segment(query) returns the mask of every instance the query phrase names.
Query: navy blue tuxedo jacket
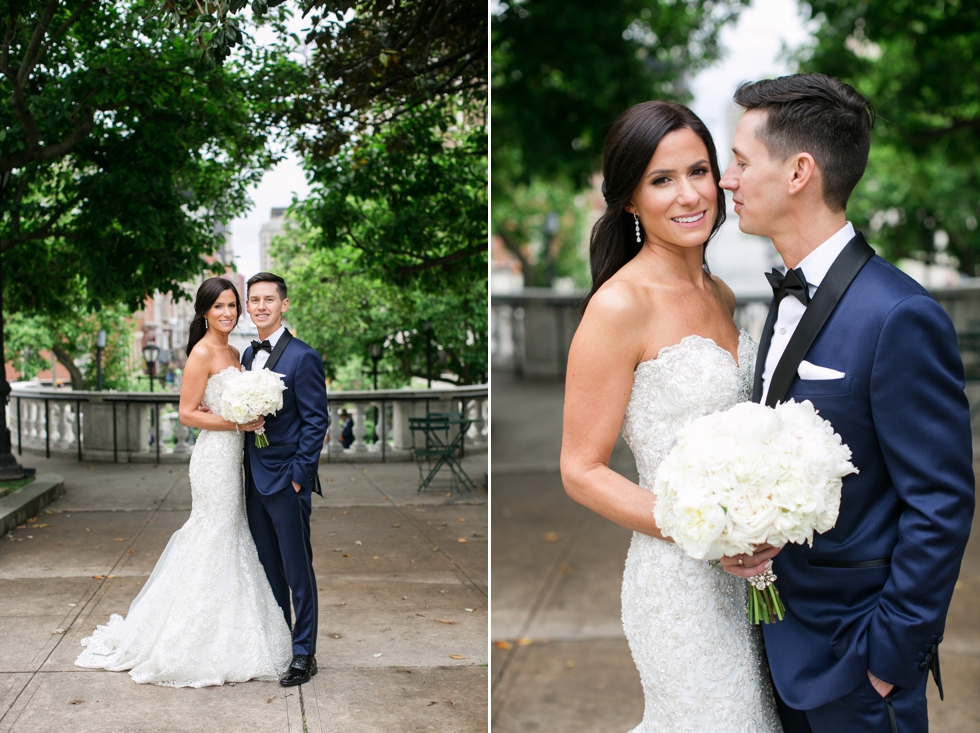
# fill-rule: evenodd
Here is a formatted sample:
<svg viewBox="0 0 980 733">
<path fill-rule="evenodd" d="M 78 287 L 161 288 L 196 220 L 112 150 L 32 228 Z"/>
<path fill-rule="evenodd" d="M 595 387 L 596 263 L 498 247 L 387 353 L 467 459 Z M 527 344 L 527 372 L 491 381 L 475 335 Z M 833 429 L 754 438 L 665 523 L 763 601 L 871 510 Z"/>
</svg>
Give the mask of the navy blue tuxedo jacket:
<svg viewBox="0 0 980 733">
<path fill-rule="evenodd" d="M 320 493 L 318 474 L 319 459 L 328 427 L 328 407 L 323 366 L 318 351 L 293 336 L 287 332 L 280 338 L 265 367 L 283 376 L 286 388 L 283 394 L 283 407 L 273 416 L 266 416 L 265 431 L 270 444 L 263 448 L 256 448 L 254 432 L 246 435 L 246 461 L 258 492 L 266 496 L 290 487 L 292 481 Z M 251 369 L 253 350 L 251 346 L 245 350 L 242 362 L 246 369 Z"/>
<path fill-rule="evenodd" d="M 949 317 L 926 289 L 876 255 L 861 267 L 805 353 L 806 361 L 845 373 L 841 379 L 802 380 L 794 376 L 781 400 L 809 400 L 851 448 L 859 474 L 844 477 L 839 518 L 834 529 L 814 537 L 813 547 L 788 544 L 774 560 L 777 586 L 787 608 L 786 620 L 762 627 L 775 688 L 791 707 L 807 710 L 826 704 L 853 690 L 870 669 L 876 676 L 899 687 L 914 688 L 925 674 L 941 636 L 975 509 L 970 417 L 956 335 Z M 757 369 L 763 369 L 765 356 L 760 348 Z"/>
</svg>

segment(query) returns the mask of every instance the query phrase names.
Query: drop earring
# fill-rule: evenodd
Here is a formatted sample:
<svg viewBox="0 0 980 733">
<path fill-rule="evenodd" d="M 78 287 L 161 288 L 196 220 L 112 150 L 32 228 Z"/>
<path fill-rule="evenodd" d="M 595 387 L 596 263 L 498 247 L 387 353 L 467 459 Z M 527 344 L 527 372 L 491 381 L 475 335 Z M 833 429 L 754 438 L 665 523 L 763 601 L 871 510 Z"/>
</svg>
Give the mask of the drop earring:
<svg viewBox="0 0 980 733">
<path fill-rule="evenodd" d="M 636 239 L 637 243 L 642 243 L 642 238 L 640 228 L 640 224 L 638 216 L 639 215 L 633 214 L 635 222 Z"/>
<path fill-rule="evenodd" d="M 205 330 L 208 330 L 209 327 L 207 319 L 204 319 L 205 325 Z"/>
</svg>

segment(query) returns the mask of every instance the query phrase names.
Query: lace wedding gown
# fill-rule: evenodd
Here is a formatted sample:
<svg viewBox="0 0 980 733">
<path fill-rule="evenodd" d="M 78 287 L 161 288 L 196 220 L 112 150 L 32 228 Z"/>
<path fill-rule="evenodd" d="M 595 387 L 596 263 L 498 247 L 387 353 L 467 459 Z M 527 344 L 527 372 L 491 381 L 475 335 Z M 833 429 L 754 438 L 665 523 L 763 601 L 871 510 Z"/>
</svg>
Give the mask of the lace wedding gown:
<svg viewBox="0 0 980 733">
<path fill-rule="evenodd" d="M 674 544 L 635 532 L 627 557 L 622 590 L 622 617 L 633 658 L 640 674 L 645 700 L 644 721 L 631 733 L 780 733 L 780 729 L 758 629 L 749 625 L 746 612 L 747 584 L 705 561 L 694 560 Z M 695 418 L 750 399 L 756 347 L 744 331 L 740 334 L 737 365 L 729 352 L 708 339 L 694 335 L 661 350 L 656 358 L 637 365 L 622 432 L 634 455 L 641 487 L 651 490 L 658 465 L 674 443 L 675 432 Z"/>
<path fill-rule="evenodd" d="M 277 679 L 291 661 L 291 634 L 260 563 L 245 515 L 242 469 L 244 435 L 234 431 L 201 431 L 190 462 L 189 471 L 193 505 L 189 519 L 171 538 L 144 587 L 132 603 L 125 619 L 116 613 L 81 644 L 86 647 L 75 661 L 76 666 L 120 671 L 128 670 L 134 681 L 176 687 L 199 687 L 257 679 Z M 230 367 L 209 378 L 202 403 L 217 413 L 223 388 L 239 369 Z"/>
</svg>

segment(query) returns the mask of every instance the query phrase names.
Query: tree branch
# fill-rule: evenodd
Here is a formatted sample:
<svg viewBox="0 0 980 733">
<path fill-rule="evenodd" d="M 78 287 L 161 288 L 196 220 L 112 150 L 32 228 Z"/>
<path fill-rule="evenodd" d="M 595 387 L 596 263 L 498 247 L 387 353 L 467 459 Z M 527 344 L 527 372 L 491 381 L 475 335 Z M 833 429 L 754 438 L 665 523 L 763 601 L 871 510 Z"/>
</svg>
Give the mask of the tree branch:
<svg viewBox="0 0 980 733">
<path fill-rule="evenodd" d="M 427 270 L 441 267 L 463 259 L 466 259 L 488 250 L 486 243 L 467 248 L 442 257 L 425 260 L 419 264 L 411 266 L 398 268 L 396 272 L 399 277 L 406 277 Z"/>
<path fill-rule="evenodd" d="M 54 344 L 51 349 L 57 359 L 69 372 L 71 380 L 72 390 L 82 390 L 84 387 L 84 382 L 82 374 L 69 355 L 60 345 Z M 54 383 L 54 374 L 52 374 L 52 383 Z"/>
<path fill-rule="evenodd" d="M 19 86 L 23 88 L 39 58 L 38 54 L 43 40 L 46 35 L 58 6 L 58 0 L 52 0 L 41 13 L 37 25 L 25 51 L 21 64 L 17 74 Z"/>
<path fill-rule="evenodd" d="M 72 25 L 78 20 L 80 16 L 94 4 L 95 0 L 88 0 L 84 4 L 75 11 L 50 37 L 38 54 L 37 61 L 41 61 L 51 47 L 67 30 Z"/>
</svg>

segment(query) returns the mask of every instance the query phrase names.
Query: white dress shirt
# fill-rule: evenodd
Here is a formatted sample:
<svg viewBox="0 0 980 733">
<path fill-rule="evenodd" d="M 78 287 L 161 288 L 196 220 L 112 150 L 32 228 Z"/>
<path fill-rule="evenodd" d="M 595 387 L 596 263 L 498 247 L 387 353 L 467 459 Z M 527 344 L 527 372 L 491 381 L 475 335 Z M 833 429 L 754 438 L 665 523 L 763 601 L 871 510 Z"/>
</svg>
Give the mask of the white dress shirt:
<svg viewBox="0 0 980 733">
<path fill-rule="evenodd" d="M 249 371 L 254 371 L 264 368 L 270 357 L 271 353 L 261 350 L 257 350 L 254 354 L 251 366 Z M 274 332 L 268 339 L 271 345 L 274 350 L 286 327 L 281 325 L 279 329 Z"/>
<path fill-rule="evenodd" d="M 764 365 L 761 403 L 765 404 L 771 378 L 806 309 L 797 298 L 791 295 L 783 298 L 780 303 L 769 350 Z M 844 227 L 810 253 L 798 266 L 803 271 L 811 300 L 832 265 L 847 244 L 855 235 L 853 225 L 848 221 Z"/>
</svg>

